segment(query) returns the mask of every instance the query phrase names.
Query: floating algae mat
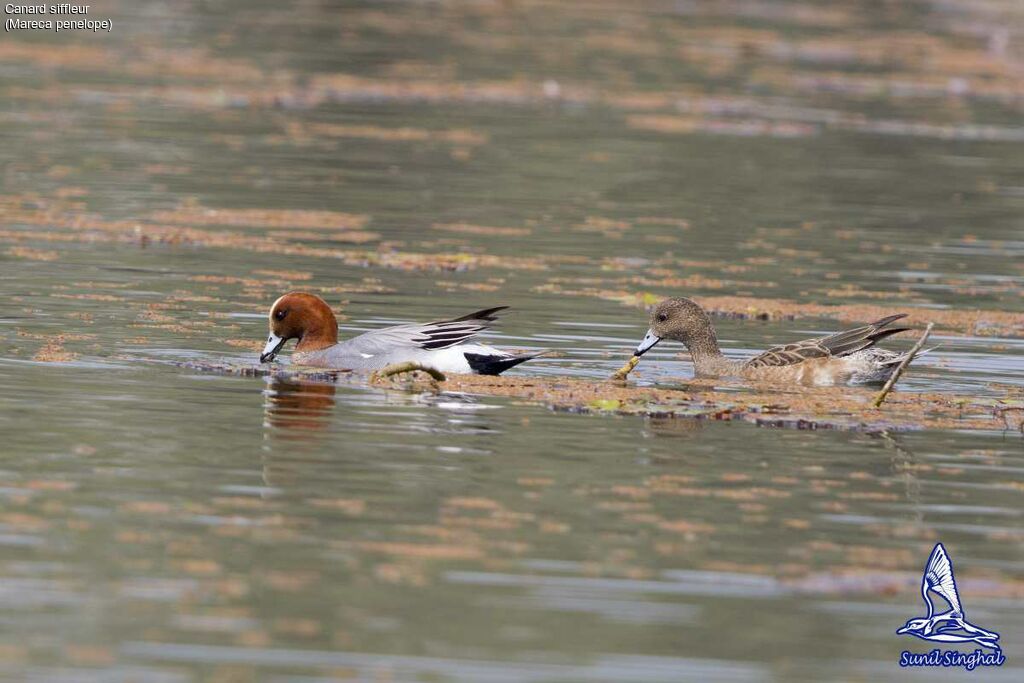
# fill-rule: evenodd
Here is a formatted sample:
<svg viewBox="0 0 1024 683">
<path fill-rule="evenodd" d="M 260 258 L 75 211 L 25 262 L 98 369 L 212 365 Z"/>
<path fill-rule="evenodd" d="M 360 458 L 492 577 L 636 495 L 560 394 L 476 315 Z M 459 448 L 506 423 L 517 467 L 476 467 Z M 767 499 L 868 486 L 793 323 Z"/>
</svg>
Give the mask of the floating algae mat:
<svg viewBox="0 0 1024 683">
<path fill-rule="evenodd" d="M 721 421 L 737 420 L 768 427 L 804 429 L 832 429 L 871 432 L 940 429 L 1002 431 L 1024 429 L 1024 402 L 1011 391 L 1002 399 L 956 397 L 949 394 L 893 391 L 880 409 L 872 406 L 878 390 L 852 387 L 798 388 L 763 385 L 734 385 L 705 379 L 689 381 L 684 389 L 632 386 L 614 379 L 604 381 L 565 377 L 445 375 L 417 371 L 403 372 L 386 377 L 335 370 L 275 364 L 249 365 L 202 361 L 187 361 L 174 363 L 189 370 L 253 377 L 272 377 L 295 382 L 334 382 L 416 392 L 449 393 L 508 398 L 541 404 L 555 410 L 580 413 L 667 418 L 696 418 Z"/>
</svg>

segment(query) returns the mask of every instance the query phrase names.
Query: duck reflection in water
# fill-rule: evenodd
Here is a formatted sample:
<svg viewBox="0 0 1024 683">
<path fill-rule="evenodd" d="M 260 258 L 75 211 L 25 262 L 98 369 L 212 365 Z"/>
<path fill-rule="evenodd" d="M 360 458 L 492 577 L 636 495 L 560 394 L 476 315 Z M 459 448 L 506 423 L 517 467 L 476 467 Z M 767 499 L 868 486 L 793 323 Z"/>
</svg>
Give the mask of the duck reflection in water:
<svg viewBox="0 0 1024 683">
<path fill-rule="evenodd" d="M 336 386 L 331 383 L 321 383 L 278 378 L 272 378 L 265 392 L 265 426 L 274 428 L 271 433 L 283 438 L 302 440 L 314 440 L 330 426 L 330 419 L 335 403 Z"/>
</svg>

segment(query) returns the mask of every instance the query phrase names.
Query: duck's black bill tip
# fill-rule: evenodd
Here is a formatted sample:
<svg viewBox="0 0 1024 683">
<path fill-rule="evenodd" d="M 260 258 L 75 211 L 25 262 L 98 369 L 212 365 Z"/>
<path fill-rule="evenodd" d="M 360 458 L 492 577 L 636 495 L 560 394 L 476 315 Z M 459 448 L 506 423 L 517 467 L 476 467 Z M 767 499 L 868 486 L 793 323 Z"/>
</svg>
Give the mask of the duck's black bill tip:
<svg viewBox="0 0 1024 683">
<path fill-rule="evenodd" d="M 260 363 L 265 363 L 273 360 L 277 355 L 287 340 L 271 334 L 263 351 L 259 357 Z"/>
</svg>

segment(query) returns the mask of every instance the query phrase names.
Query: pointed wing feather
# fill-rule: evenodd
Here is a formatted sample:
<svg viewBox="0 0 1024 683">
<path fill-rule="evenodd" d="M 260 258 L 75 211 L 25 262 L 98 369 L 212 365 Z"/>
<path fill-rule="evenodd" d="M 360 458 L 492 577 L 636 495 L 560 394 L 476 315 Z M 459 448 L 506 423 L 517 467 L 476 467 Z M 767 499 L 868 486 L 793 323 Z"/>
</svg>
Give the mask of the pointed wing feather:
<svg viewBox="0 0 1024 683">
<path fill-rule="evenodd" d="M 953 611 L 961 616 L 964 614 L 961 606 L 950 560 L 942 544 L 938 543 L 933 550 L 926 566 L 923 579 L 925 586 L 943 597 L 950 605 Z"/>
<path fill-rule="evenodd" d="M 360 350 L 372 354 L 380 353 L 382 349 L 413 346 L 429 350 L 444 349 L 467 341 L 488 327 L 490 323 L 497 320 L 496 313 L 509 307 L 503 306 L 475 312 L 452 320 L 400 325 L 365 333 L 349 341 Z"/>
<path fill-rule="evenodd" d="M 869 324 L 823 337 L 809 339 L 786 345 L 774 347 L 748 361 L 747 367 L 761 367 L 793 365 L 814 358 L 841 357 L 869 348 L 881 340 L 893 334 L 904 331 L 909 328 L 886 328 L 891 323 L 906 316 L 906 314 L 896 314 L 881 319 Z"/>
</svg>

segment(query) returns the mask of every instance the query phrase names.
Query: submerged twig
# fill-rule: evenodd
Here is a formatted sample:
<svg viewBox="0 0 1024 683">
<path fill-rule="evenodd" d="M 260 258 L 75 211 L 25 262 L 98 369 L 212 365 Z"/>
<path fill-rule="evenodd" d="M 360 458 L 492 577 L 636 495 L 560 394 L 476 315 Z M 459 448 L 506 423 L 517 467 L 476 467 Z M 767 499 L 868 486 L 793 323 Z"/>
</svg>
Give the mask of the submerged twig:
<svg viewBox="0 0 1024 683">
<path fill-rule="evenodd" d="M 446 381 L 447 377 L 441 372 L 434 368 L 427 366 L 415 361 L 407 361 L 388 365 L 381 369 L 373 372 L 370 376 L 370 381 L 374 382 L 399 374 L 417 371 L 423 371 L 436 381 Z"/>
<path fill-rule="evenodd" d="M 927 340 L 934 326 L 934 323 L 928 323 L 924 333 L 921 337 L 905 356 L 883 387 L 873 402 L 873 407 L 879 408 L 887 396 L 906 368 L 915 357 Z"/>
<path fill-rule="evenodd" d="M 629 361 L 612 375 L 610 379 L 620 381 L 624 381 L 632 370 L 636 367 L 640 360 L 640 356 L 632 356 Z"/>
</svg>

